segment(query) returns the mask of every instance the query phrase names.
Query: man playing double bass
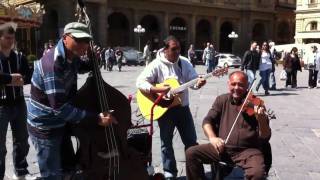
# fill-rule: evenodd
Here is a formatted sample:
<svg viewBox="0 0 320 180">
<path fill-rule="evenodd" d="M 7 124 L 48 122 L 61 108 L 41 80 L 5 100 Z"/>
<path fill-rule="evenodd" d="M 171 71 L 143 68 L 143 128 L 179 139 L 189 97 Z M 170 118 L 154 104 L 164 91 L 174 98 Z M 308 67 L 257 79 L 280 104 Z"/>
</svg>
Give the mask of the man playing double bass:
<svg viewBox="0 0 320 180">
<path fill-rule="evenodd" d="M 263 153 L 265 145 L 271 137 L 271 130 L 269 126 L 269 119 L 265 112 L 265 106 L 254 106 L 254 115 L 250 116 L 245 112 L 241 112 L 227 143 L 226 140 L 231 128 L 240 110 L 241 105 L 246 97 L 248 90 L 248 77 L 244 72 L 236 71 L 229 75 L 229 79 L 228 83 L 229 93 L 218 96 L 203 121 L 203 129 L 209 140 L 209 144 L 204 144 L 191 147 L 186 152 L 186 170 L 188 180 L 198 180 L 205 179 L 203 164 L 210 164 L 214 162 L 222 161 L 231 164 L 235 164 L 243 169 L 245 174 L 245 178 L 249 180 L 258 180 L 265 179 L 267 169 L 265 167 L 265 161 Z"/>
<path fill-rule="evenodd" d="M 107 126 L 113 123 L 118 123 L 110 113 L 97 113 L 89 112 L 85 110 L 77 108 L 71 105 L 70 100 L 76 94 L 77 88 L 77 73 L 91 70 L 87 62 L 82 61 L 79 57 L 85 55 L 89 47 L 89 43 L 92 38 L 86 25 L 78 22 L 72 22 L 65 26 L 63 36 L 56 46 L 48 52 L 38 61 L 34 62 L 34 69 L 31 86 L 31 96 L 28 105 L 28 131 L 33 144 L 36 150 L 38 162 L 42 179 L 49 180 L 55 180 L 62 179 L 63 176 L 61 164 L 62 159 L 61 154 L 61 149 L 65 146 L 70 146 L 72 144 L 62 145 L 64 137 L 66 123 L 78 123 L 84 119 L 96 119 L 98 124 L 102 126 Z"/>
</svg>

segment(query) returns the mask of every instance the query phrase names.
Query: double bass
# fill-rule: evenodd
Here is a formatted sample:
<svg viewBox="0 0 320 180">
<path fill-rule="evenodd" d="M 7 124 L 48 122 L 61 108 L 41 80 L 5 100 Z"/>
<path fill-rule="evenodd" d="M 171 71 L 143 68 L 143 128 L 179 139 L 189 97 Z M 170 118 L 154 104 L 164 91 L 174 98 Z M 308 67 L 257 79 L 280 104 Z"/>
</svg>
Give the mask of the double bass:
<svg viewBox="0 0 320 180">
<path fill-rule="evenodd" d="M 81 172 L 81 178 L 87 180 L 87 179 L 102 180 L 125 180 L 132 179 L 141 180 L 148 179 L 148 174 L 146 170 L 146 166 L 139 153 L 132 148 L 128 146 L 127 139 L 127 131 L 131 126 L 131 108 L 128 99 L 119 91 L 107 83 L 103 80 L 93 48 L 93 43 L 91 40 L 89 55 L 93 68 L 91 74 L 93 75 L 88 77 L 85 83 L 78 91 L 72 100 L 72 104 L 76 107 L 97 113 L 102 112 L 110 112 L 117 120 L 119 124 L 112 124 L 106 127 L 98 125 L 97 119 L 88 119 L 82 120 L 79 124 L 73 125 L 72 129 L 73 135 L 77 138 L 79 145 L 77 153 L 79 168 Z M 82 1 L 78 1 L 79 4 L 78 11 L 90 29 L 90 20 L 87 15 Z M 79 15 L 79 21 L 81 18 Z"/>
</svg>

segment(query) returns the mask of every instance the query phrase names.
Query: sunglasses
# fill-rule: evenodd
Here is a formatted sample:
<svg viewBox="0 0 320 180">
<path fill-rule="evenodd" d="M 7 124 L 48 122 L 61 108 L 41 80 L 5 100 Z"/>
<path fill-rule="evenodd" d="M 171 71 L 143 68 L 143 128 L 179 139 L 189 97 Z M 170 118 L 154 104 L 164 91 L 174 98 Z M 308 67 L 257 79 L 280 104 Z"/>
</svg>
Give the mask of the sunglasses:
<svg viewBox="0 0 320 180">
<path fill-rule="evenodd" d="M 66 35 L 70 37 L 77 43 L 85 43 L 90 44 L 88 43 L 92 40 L 89 38 L 77 38 L 73 36 L 70 34 Z"/>
</svg>

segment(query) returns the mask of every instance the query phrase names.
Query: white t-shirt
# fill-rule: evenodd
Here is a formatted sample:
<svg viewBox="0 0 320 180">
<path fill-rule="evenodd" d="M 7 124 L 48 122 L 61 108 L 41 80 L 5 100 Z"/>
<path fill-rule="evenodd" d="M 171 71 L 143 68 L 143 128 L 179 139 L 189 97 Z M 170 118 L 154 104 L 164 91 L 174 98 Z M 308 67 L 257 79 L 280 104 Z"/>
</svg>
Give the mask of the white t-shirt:
<svg viewBox="0 0 320 180">
<path fill-rule="evenodd" d="M 272 65 L 271 56 L 270 58 L 271 54 L 266 52 L 262 52 L 261 54 L 261 58 L 259 68 L 260 71 L 266 71 L 264 70 L 272 69 Z"/>
</svg>

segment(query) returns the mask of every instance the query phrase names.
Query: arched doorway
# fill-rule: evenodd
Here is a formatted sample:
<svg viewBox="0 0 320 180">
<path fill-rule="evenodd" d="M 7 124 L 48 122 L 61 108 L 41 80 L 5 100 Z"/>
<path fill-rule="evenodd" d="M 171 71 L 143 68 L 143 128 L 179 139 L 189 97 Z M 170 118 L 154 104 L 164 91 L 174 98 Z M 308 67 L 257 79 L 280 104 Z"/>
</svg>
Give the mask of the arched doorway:
<svg viewBox="0 0 320 180">
<path fill-rule="evenodd" d="M 160 44 L 159 46 L 160 40 L 160 29 L 159 25 L 158 20 L 155 16 L 151 15 L 146 15 L 141 19 L 140 23 L 143 28 L 145 28 L 145 33 L 142 35 L 141 40 L 141 48 L 143 48 L 145 44 L 149 41 L 151 42 L 151 50 L 158 49 L 160 48 Z"/>
<path fill-rule="evenodd" d="M 124 14 L 117 12 L 115 12 L 108 16 L 108 34 L 107 45 L 110 46 L 123 46 L 128 45 L 129 35 L 129 22 L 127 18 Z"/>
<path fill-rule="evenodd" d="M 206 46 L 206 42 L 212 42 L 212 36 L 211 38 L 212 30 L 211 25 L 209 21 L 204 19 L 203 19 L 199 21 L 196 26 L 196 40 L 195 47 L 199 49 L 204 49 Z"/>
<path fill-rule="evenodd" d="M 278 28 L 277 35 L 277 43 L 280 44 L 286 44 L 290 43 L 290 38 L 291 34 L 290 30 L 289 23 L 285 21 L 281 21 L 278 25 L 277 30 Z"/>
<path fill-rule="evenodd" d="M 256 23 L 253 28 L 252 31 L 252 40 L 257 41 L 258 44 L 261 44 L 262 42 L 267 40 L 265 27 L 264 24 L 260 23 Z"/>
<path fill-rule="evenodd" d="M 184 19 L 180 18 L 177 17 L 172 20 L 169 25 L 169 35 L 173 35 L 174 36 L 180 41 L 181 49 L 181 54 L 184 55 L 186 54 L 187 48 L 186 50 L 187 36 L 187 27 L 186 23 Z"/>
<path fill-rule="evenodd" d="M 232 53 L 232 39 L 231 39 L 227 36 L 233 31 L 233 27 L 232 23 L 227 21 L 222 24 L 220 28 L 220 47 L 219 51 L 221 52 L 228 53 Z"/>
</svg>

